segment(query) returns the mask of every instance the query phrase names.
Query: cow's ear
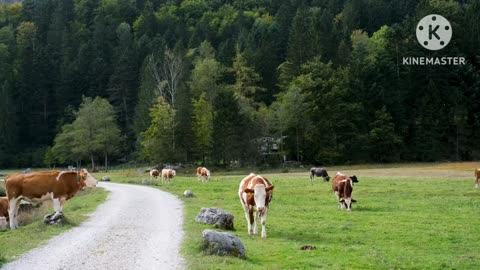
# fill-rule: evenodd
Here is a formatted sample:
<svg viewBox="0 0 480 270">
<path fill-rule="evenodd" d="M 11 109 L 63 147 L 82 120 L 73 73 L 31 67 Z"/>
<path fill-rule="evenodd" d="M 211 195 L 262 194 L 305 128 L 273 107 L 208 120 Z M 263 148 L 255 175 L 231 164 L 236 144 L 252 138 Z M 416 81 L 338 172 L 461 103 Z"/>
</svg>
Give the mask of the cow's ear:
<svg viewBox="0 0 480 270">
<path fill-rule="evenodd" d="M 248 189 L 248 188 L 243 191 L 248 194 L 253 194 L 254 192 L 254 190 L 252 189 Z"/>
<path fill-rule="evenodd" d="M 270 191 L 274 189 L 274 185 L 268 187 L 267 186 L 266 191 Z"/>
</svg>

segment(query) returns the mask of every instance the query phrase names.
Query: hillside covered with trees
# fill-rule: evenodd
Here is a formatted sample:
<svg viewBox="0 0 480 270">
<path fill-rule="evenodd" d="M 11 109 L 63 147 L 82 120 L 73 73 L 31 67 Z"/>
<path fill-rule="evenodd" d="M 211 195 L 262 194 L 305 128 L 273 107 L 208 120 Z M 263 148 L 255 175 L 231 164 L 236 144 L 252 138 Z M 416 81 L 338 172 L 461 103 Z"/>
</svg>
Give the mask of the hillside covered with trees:
<svg viewBox="0 0 480 270">
<path fill-rule="evenodd" d="M 177 0 L 26 0 L 18 3 L 0 5 L 0 167 L 40 166 L 78 162 L 102 162 L 108 158 L 116 162 L 142 161 L 159 163 L 254 164 L 278 164 L 284 155 L 290 160 L 314 164 L 373 162 L 460 160 L 480 160 L 480 1 L 395 0 Z M 451 22 L 453 33 L 452 42 L 440 51 L 427 51 L 416 41 L 415 30 L 419 20 L 429 14 L 440 14 Z M 466 65 L 404 65 L 402 57 L 419 57 L 464 56 Z"/>
</svg>

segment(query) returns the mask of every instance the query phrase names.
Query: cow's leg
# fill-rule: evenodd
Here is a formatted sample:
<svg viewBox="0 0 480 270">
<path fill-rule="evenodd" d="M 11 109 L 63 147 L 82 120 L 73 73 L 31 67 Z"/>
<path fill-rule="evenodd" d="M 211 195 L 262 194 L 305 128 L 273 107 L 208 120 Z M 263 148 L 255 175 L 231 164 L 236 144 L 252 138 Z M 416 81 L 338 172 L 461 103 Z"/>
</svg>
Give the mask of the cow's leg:
<svg viewBox="0 0 480 270">
<path fill-rule="evenodd" d="M 265 208 L 265 212 L 263 213 L 261 217 L 262 231 L 261 236 L 262 238 L 266 238 L 267 237 L 266 228 L 266 219 L 268 211 L 268 208 Z"/>
<path fill-rule="evenodd" d="M 312 172 L 310 176 L 311 185 L 313 185 L 314 174 Z"/>
<path fill-rule="evenodd" d="M 14 198 L 9 201 L 9 217 L 10 229 L 13 230 L 17 228 L 18 228 L 17 221 L 16 222 L 17 204 L 17 200 L 20 200 Z"/>
<path fill-rule="evenodd" d="M 338 208 L 342 209 L 343 208 L 343 204 L 340 200 L 339 192 L 337 191 L 335 191 L 335 193 L 338 203 L 339 203 Z"/>
<path fill-rule="evenodd" d="M 247 227 L 248 225 L 247 232 L 250 234 L 252 234 L 251 220 L 250 217 L 250 211 L 246 205 L 242 203 L 242 205 L 244 209 L 246 221 L 247 221 Z"/>
<path fill-rule="evenodd" d="M 63 206 L 63 205 L 65 201 L 63 198 L 53 198 L 53 202 L 54 210 L 56 214 L 60 212 L 62 212 Z"/>
<path fill-rule="evenodd" d="M 476 178 L 475 181 L 475 188 L 479 188 L 479 182 L 480 178 Z"/>
<path fill-rule="evenodd" d="M 345 198 L 344 201 L 345 206 L 347 211 L 351 211 L 351 206 L 352 200 L 350 196 L 349 198 Z"/>
<path fill-rule="evenodd" d="M 260 214 L 257 210 L 255 213 L 253 227 L 253 233 L 254 235 L 258 234 L 258 226 L 257 221 L 259 220 Z"/>
<path fill-rule="evenodd" d="M 257 234 L 257 231 L 256 220 L 254 216 L 253 209 L 250 209 L 249 212 L 249 234 Z"/>
</svg>

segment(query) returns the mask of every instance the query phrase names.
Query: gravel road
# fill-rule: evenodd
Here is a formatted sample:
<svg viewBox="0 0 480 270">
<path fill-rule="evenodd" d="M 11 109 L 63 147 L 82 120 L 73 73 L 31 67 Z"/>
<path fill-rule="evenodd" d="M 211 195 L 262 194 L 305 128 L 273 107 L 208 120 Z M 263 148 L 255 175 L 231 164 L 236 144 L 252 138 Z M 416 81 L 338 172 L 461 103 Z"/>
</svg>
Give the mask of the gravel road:
<svg viewBox="0 0 480 270">
<path fill-rule="evenodd" d="M 103 182 L 98 185 L 110 191 L 109 197 L 86 222 L 75 228 L 50 240 L 46 245 L 32 250 L 13 262 L 4 266 L 2 269 L 53 269 L 58 270 L 115 269 L 185 269 L 183 259 L 179 254 L 180 244 L 183 236 L 182 227 L 182 202 L 174 196 L 161 190 L 143 186 L 108 183 Z"/>
</svg>

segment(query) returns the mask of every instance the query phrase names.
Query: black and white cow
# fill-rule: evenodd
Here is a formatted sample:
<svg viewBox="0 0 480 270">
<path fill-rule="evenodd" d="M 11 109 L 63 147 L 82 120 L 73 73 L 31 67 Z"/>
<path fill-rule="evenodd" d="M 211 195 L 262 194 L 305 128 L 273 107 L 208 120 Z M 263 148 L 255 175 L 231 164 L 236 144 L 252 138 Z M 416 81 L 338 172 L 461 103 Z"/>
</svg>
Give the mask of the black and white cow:
<svg viewBox="0 0 480 270">
<path fill-rule="evenodd" d="M 311 174 L 310 175 L 311 184 L 313 185 L 313 180 L 315 176 L 320 177 L 321 177 L 325 180 L 323 181 L 329 181 L 330 179 L 330 178 L 325 168 L 318 168 L 314 167 L 310 169 Z"/>
</svg>

